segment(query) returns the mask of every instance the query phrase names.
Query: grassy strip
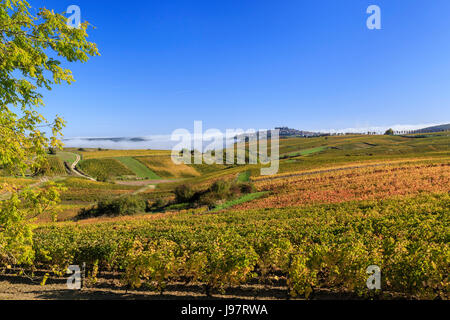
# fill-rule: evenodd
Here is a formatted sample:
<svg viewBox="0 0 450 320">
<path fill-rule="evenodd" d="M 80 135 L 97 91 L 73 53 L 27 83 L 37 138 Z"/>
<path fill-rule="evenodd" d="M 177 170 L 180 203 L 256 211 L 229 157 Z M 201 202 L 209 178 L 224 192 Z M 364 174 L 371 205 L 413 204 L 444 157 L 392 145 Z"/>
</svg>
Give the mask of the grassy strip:
<svg viewBox="0 0 450 320">
<path fill-rule="evenodd" d="M 209 212 L 217 212 L 234 206 L 240 204 L 257 199 L 263 196 L 269 192 L 257 192 L 255 193 L 247 194 L 237 199 L 232 200 L 224 203 L 216 207 L 211 211 Z"/>
<path fill-rule="evenodd" d="M 237 181 L 240 182 L 249 182 L 251 174 L 251 172 L 252 171 L 248 170 L 244 172 L 243 172 L 238 175 Z"/>
<path fill-rule="evenodd" d="M 289 157 L 304 156 L 319 152 L 320 152 L 328 148 L 327 146 L 323 146 L 314 148 L 310 149 L 304 150 L 301 151 L 288 154 Z"/>
<path fill-rule="evenodd" d="M 73 153 L 69 152 L 60 152 L 58 151 L 56 155 L 59 158 L 64 162 L 66 162 L 70 165 L 72 165 L 75 161 L 77 157 L 77 155 Z"/>
<path fill-rule="evenodd" d="M 116 159 L 126 166 L 135 173 L 138 177 L 142 178 L 157 179 L 162 179 L 158 175 L 148 168 L 143 164 L 137 160 L 132 157 L 118 157 L 114 159 Z"/>
</svg>

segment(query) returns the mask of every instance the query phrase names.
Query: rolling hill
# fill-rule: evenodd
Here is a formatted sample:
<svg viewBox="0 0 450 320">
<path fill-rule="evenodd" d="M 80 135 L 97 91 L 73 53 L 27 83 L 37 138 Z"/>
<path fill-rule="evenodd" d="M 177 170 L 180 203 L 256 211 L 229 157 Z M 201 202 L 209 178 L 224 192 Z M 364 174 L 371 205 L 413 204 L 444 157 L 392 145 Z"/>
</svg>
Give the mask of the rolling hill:
<svg viewBox="0 0 450 320">
<path fill-rule="evenodd" d="M 444 124 L 442 125 L 434 126 L 421 129 L 414 131 L 414 133 L 432 133 L 437 132 L 450 131 L 450 124 Z"/>
</svg>

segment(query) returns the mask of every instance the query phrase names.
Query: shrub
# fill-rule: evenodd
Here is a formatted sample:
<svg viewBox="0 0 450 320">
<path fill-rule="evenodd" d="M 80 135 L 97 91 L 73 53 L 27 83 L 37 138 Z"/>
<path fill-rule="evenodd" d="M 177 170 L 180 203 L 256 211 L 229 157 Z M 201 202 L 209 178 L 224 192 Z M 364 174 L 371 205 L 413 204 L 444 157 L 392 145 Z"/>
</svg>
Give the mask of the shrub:
<svg viewBox="0 0 450 320">
<path fill-rule="evenodd" d="M 82 209 L 77 217 L 79 219 L 89 218 L 101 216 L 115 216 L 132 215 L 140 212 L 144 212 L 147 207 L 147 202 L 138 196 L 134 195 L 129 195 L 121 197 L 99 201 L 96 206 L 89 209 Z"/>
<path fill-rule="evenodd" d="M 244 182 L 246 183 L 239 183 L 240 191 L 242 194 L 246 194 L 253 193 L 255 190 L 255 188 L 253 184 L 248 182 Z"/>
<path fill-rule="evenodd" d="M 212 193 L 216 194 L 218 198 L 222 199 L 226 199 L 233 198 L 237 195 L 250 193 L 254 192 L 254 187 L 252 183 L 248 182 L 239 182 L 231 181 L 219 180 L 214 183 L 211 186 L 207 191 L 207 193 Z"/>
<path fill-rule="evenodd" d="M 215 192 L 221 194 L 225 194 L 230 190 L 231 184 L 229 181 L 222 180 L 218 180 L 213 183 L 209 189 L 211 192 Z"/>
<path fill-rule="evenodd" d="M 96 178 L 97 181 L 102 182 L 107 182 L 109 179 L 109 175 L 107 173 L 103 172 L 98 172 Z"/>
<path fill-rule="evenodd" d="M 216 194 L 218 198 L 224 199 L 229 197 L 230 196 L 230 192 L 232 188 L 232 183 L 229 181 L 221 180 L 217 180 L 219 181 L 214 182 L 211 186 L 207 191 L 207 192 Z"/>
<path fill-rule="evenodd" d="M 214 208 L 221 199 L 214 193 L 204 193 L 200 195 L 198 200 L 197 203 L 199 205 L 207 206 L 209 209 Z"/>
<path fill-rule="evenodd" d="M 146 211 L 152 211 L 152 209 L 156 209 L 157 210 L 162 208 L 168 205 L 169 203 L 169 202 L 166 198 L 160 197 L 161 198 L 157 198 L 152 204 L 149 200 L 147 203 L 147 207 Z"/>
<path fill-rule="evenodd" d="M 178 204 L 179 203 L 191 202 L 192 199 L 196 193 L 192 186 L 187 184 L 183 184 L 181 185 L 176 187 L 174 191 L 175 195 L 175 200 Z"/>
<path fill-rule="evenodd" d="M 182 184 L 175 189 L 175 203 L 179 204 L 182 203 L 188 203 L 191 207 L 202 206 L 207 206 L 211 208 L 215 207 L 219 203 L 228 200 L 236 198 L 243 194 L 248 194 L 253 192 L 254 188 L 252 184 L 248 182 L 243 183 L 230 180 L 217 180 L 206 190 L 196 192 L 191 185 Z M 153 205 L 160 208 L 166 205 L 161 203 L 155 204 Z"/>
</svg>

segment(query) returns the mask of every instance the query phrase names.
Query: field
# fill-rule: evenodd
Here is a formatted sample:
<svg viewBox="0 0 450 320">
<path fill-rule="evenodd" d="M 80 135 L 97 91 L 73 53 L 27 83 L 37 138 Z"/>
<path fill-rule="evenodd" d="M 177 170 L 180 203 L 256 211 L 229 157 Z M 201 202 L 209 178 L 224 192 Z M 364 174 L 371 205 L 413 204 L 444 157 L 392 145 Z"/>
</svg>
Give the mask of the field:
<svg viewBox="0 0 450 320">
<path fill-rule="evenodd" d="M 59 156 L 49 156 L 48 159 L 48 166 L 44 168 L 43 176 L 44 175 L 53 176 L 57 176 L 66 175 L 67 173 L 64 163 Z"/>
<path fill-rule="evenodd" d="M 115 159 L 102 158 L 100 159 L 89 159 L 81 161 L 79 165 L 80 169 L 86 174 L 95 178 L 98 180 L 106 181 L 108 179 L 129 175 L 134 175 L 134 173 L 131 169 L 124 165 L 119 161 Z"/>
<path fill-rule="evenodd" d="M 66 170 L 48 177 L 66 188 L 61 194 L 62 205 L 57 222 L 52 222 L 48 214 L 37 218 L 35 233 L 35 265 L 41 274 L 49 273 L 51 281 L 62 281 L 62 273 L 69 264 L 86 264 L 88 277 L 87 294 L 101 289 L 104 295 L 127 291 L 128 297 L 157 296 L 171 297 L 196 296 L 285 299 L 290 298 L 312 299 L 325 297 L 340 298 L 408 298 L 449 299 L 450 231 L 450 136 L 446 133 L 423 136 L 338 136 L 314 138 L 290 138 L 280 140 L 280 172 L 273 176 L 260 176 L 260 165 L 174 165 L 168 151 L 132 150 L 64 150 L 81 154 L 80 170 L 93 177 L 108 173 L 107 181 L 93 181 L 68 174 Z M 180 204 L 172 205 L 163 210 L 152 206 L 156 203 L 171 203 L 176 197 L 178 186 L 189 185 L 195 190 L 204 190 L 223 178 L 254 186 L 253 192 L 231 199 L 220 201 L 212 208 L 202 206 L 190 208 Z M 135 194 L 145 200 L 150 209 L 127 216 L 102 216 L 79 220 L 75 219 L 81 209 L 88 208 L 105 199 L 119 199 Z M 382 291 L 370 292 L 366 286 L 368 265 L 378 265 L 383 273 Z M 16 181 L 20 188 L 32 185 L 36 178 L 17 178 L 3 177 L 1 181 Z M 56 162 L 57 157 L 50 157 L 54 167 Z"/>
<path fill-rule="evenodd" d="M 200 174 L 193 168 L 187 165 L 182 164 L 178 165 L 174 164 L 170 156 L 151 156 L 149 157 L 137 157 L 136 159 L 142 163 L 161 177 L 166 178 L 181 178 L 194 177 Z"/>
<path fill-rule="evenodd" d="M 303 151 L 294 152 L 287 155 L 290 157 L 304 156 L 308 155 L 323 151 L 324 150 L 328 147 L 325 146 L 320 146 L 322 147 L 318 147 L 310 149 L 302 150 Z"/>
<path fill-rule="evenodd" d="M 230 285 L 242 285 L 255 279 L 254 284 L 280 283 L 291 296 L 308 296 L 324 288 L 365 293 L 365 268 L 372 264 L 380 265 L 386 273 L 386 291 L 399 294 L 432 297 L 438 292 L 442 296 L 446 291 L 446 274 L 450 257 L 448 245 L 448 209 L 450 199 L 448 194 L 433 194 L 399 200 L 395 199 L 379 201 L 349 202 L 344 204 L 307 206 L 301 209 L 288 208 L 272 210 L 232 211 L 216 215 L 198 215 L 192 212 L 182 213 L 171 217 L 84 225 L 64 224 L 57 228 L 44 226 L 38 229 L 36 236 L 36 249 L 46 253 L 38 256 L 38 261 L 53 268 L 62 268 L 73 261 L 99 265 L 106 271 L 117 271 L 123 274 L 123 285 L 140 286 L 146 284 L 162 292 L 169 283 L 186 281 L 206 284 L 209 293 L 218 292 Z"/>
<path fill-rule="evenodd" d="M 106 197 L 122 195 L 126 194 L 139 189 L 140 188 L 136 186 L 132 186 L 116 184 L 104 182 L 99 182 L 86 180 L 81 178 L 72 177 L 66 179 L 59 183 L 62 186 L 66 187 L 66 191 L 61 192 L 61 199 L 64 201 L 75 201 L 92 202 L 100 200 Z"/>
<path fill-rule="evenodd" d="M 72 165 L 75 161 L 77 157 L 78 156 L 74 153 L 70 152 L 58 151 L 56 154 L 56 156 L 60 158 L 63 162 L 67 162 L 70 165 Z"/>
<path fill-rule="evenodd" d="M 136 176 L 142 178 L 155 179 L 159 179 L 161 178 L 157 175 L 147 167 L 140 162 L 134 158 L 130 157 L 119 157 L 115 159 L 117 159 L 125 165 L 130 169 L 131 169 Z"/>
<path fill-rule="evenodd" d="M 421 193 L 446 192 L 450 191 L 450 162 L 424 162 L 411 164 L 399 164 L 325 172 L 321 173 L 267 180 L 256 183 L 257 189 L 270 191 L 271 195 L 261 200 L 240 206 L 242 209 L 257 208 L 273 208 L 292 207 L 315 203 L 332 203 L 359 200 L 365 200 L 384 199 L 388 197 L 413 195 Z"/>
</svg>

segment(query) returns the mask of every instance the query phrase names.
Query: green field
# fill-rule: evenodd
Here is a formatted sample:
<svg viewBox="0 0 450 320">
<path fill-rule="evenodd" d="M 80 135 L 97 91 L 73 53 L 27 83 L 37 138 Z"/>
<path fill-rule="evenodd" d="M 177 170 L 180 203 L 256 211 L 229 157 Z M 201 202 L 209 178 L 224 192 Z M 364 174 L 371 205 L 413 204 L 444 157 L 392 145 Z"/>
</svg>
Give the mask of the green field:
<svg viewBox="0 0 450 320">
<path fill-rule="evenodd" d="M 320 146 L 322 147 L 318 147 L 304 150 L 297 152 L 291 153 L 288 155 L 289 157 L 304 156 L 319 152 L 320 152 L 326 149 L 328 147 L 324 146 Z"/>
<path fill-rule="evenodd" d="M 151 179 L 161 179 L 158 175 L 151 170 L 139 161 L 135 159 L 132 157 L 118 157 L 114 159 L 116 159 L 119 161 L 132 171 L 137 177 Z"/>
<path fill-rule="evenodd" d="M 248 182 L 250 179 L 251 173 L 248 169 L 247 171 L 245 171 L 239 174 L 237 180 L 239 182 Z"/>
<path fill-rule="evenodd" d="M 60 158 L 63 162 L 67 162 L 70 165 L 72 165 L 75 161 L 77 157 L 77 156 L 75 153 L 62 151 L 58 151 L 56 154 L 56 156 Z"/>
<path fill-rule="evenodd" d="M 211 212 L 211 213 L 226 209 L 243 203 L 257 199 L 268 193 L 266 192 L 255 192 L 257 193 L 253 193 L 247 194 L 237 199 L 231 200 L 222 204 L 219 205 L 209 212 Z"/>
</svg>

